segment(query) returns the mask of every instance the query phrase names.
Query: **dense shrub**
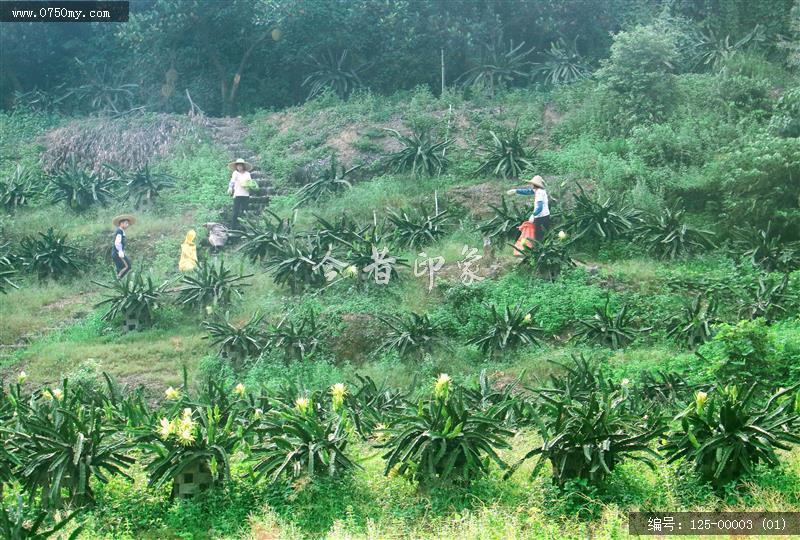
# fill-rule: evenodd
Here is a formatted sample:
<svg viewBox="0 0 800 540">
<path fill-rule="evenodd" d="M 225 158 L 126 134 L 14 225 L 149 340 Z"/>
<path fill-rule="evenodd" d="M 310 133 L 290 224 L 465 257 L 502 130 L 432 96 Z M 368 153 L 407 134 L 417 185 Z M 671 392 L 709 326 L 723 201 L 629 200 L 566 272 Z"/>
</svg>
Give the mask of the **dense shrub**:
<svg viewBox="0 0 800 540">
<path fill-rule="evenodd" d="M 112 320 L 120 316 L 135 319 L 140 326 L 147 327 L 153 322 L 155 313 L 161 303 L 161 298 L 164 293 L 165 284 L 157 285 L 149 274 L 146 278 L 141 272 L 130 272 L 122 279 L 117 279 L 110 283 L 96 283 L 108 291 L 105 299 L 95 307 L 108 306 L 108 311 L 103 315 L 103 320 Z"/>
<path fill-rule="evenodd" d="M 674 106 L 677 96 L 674 71 L 676 64 L 680 59 L 675 28 L 664 24 L 651 24 L 620 32 L 614 36 L 610 57 L 596 74 L 598 80 L 619 96 L 623 117 L 617 121 L 624 126 L 630 126 L 647 121 L 658 121 L 664 118 Z"/>
<path fill-rule="evenodd" d="M 595 313 L 593 317 L 581 319 L 578 323 L 579 327 L 574 334 L 575 338 L 603 345 L 615 349 L 623 347 L 635 339 L 637 334 L 641 330 L 635 326 L 632 315 L 627 304 L 623 304 L 616 312 L 611 308 L 609 295 L 602 307 L 595 308 Z"/>
<path fill-rule="evenodd" d="M 783 233 L 786 240 L 800 239 L 800 184 L 797 180 L 800 176 L 800 138 L 782 138 L 763 133 L 746 138 L 728 151 L 713 171 L 721 178 L 724 191 L 723 203 L 728 223 L 740 226 L 747 223 L 764 230 L 771 221 L 776 232 Z"/>
<path fill-rule="evenodd" d="M 67 235 L 56 232 L 51 228 L 44 233 L 39 233 L 37 237 L 27 236 L 23 238 L 20 245 L 19 256 L 23 267 L 38 276 L 40 280 L 47 278 L 60 278 L 76 274 L 80 271 L 79 263 L 83 260 L 79 249 L 67 241 Z"/>
<path fill-rule="evenodd" d="M 753 474 L 755 466 L 762 462 L 773 468 L 779 464 L 777 449 L 789 450 L 792 444 L 800 444 L 800 438 L 796 434 L 800 416 L 795 409 L 794 393 L 798 387 L 794 387 L 777 392 L 764 404 L 758 402 L 751 386 L 742 392 L 734 385 L 714 390 L 710 396 L 704 392 L 697 392 L 694 404 L 690 405 L 675 419 L 681 426 L 667 436 L 667 442 L 662 448 L 671 462 L 682 458 L 690 462 L 700 477 L 719 488 L 746 475 Z"/>
<path fill-rule="evenodd" d="M 454 386 L 447 374 L 441 374 L 435 383 L 433 392 L 417 405 L 409 407 L 392 420 L 388 440 L 381 446 L 389 450 L 383 455 L 386 462 L 385 473 L 409 474 L 423 482 L 430 483 L 449 481 L 469 482 L 487 473 L 490 459 L 503 468 L 507 467 L 496 450 L 509 447 L 507 439 L 513 434 L 493 419 L 497 416 L 497 408 L 507 407 L 507 404 L 493 405 L 486 411 L 474 410 L 464 397 L 462 388 Z"/>
<path fill-rule="evenodd" d="M 257 430 L 260 441 L 252 447 L 252 457 L 255 461 L 254 470 L 257 475 L 267 477 L 273 482 L 285 477 L 294 478 L 306 475 L 310 477 L 321 476 L 335 476 L 358 466 L 344 453 L 348 443 L 345 418 L 340 412 L 347 387 L 341 384 L 332 388 L 331 403 L 332 411 L 326 411 L 322 405 L 322 396 L 319 391 L 307 396 L 298 396 L 293 402 L 277 401 Z"/>
<path fill-rule="evenodd" d="M 550 387 L 537 389 L 540 420 L 538 428 L 543 442 L 525 455 L 515 467 L 531 457 L 540 456 L 532 474 L 536 474 L 548 460 L 552 465 L 552 481 L 562 488 L 567 481 L 581 479 L 593 484 L 601 483 L 625 458 L 638 459 L 653 466 L 652 457 L 660 457 L 647 444 L 662 432 L 659 423 L 642 416 L 633 406 L 634 398 L 630 397 L 625 386 L 605 380 L 597 365 L 582 358 L 575 358 L 573 364 L 565 367 L 565 373 L 552 376 Z"/>
<path fill-rule="evenodd" d="M 440 331 L 431 321 L 428 314 L 406 313 L 407 314 L 379 316 L 380 320 L 388 327 L 383 343 L 379 346 L 379 350 L 397 351 L 401 358 L 412 356 L 419 358 L 425 353 L 429 353 L 439 343 Z"/>
<path fill-rule="evenodd" d="M 234 272 L 225 266 L 224 260 L 220 260 L 219 265 L 212 261 L 202 261 L 192 273 L 182 276 L 177 291 L 179 303 L 197 308 L 204 308 L 230 305 L 233 298 L 242 296 L 241 289 L 250 284 L 243 282 L 248 278 L 253 276 Z"/>
<path fill-rule="evenodd" d="M 710 374 L 728 382 L 739 380 L 748 380 L 770 381 L 778 378 L 770 365 L 770 343 L 768 329 L 763 319 L 743 320 L 734 325 L 724 324 L 718 326 L 716 334 L 712 340 L 697 351 L 708 362 L 707 367 Z"/>
<path fill-rule="evenodd" d="M 83 168 L 74 160 L 54 172 L 50 178 L 47 188 L 54 203 L 63 202 L 71 209 L 77 212 L 83 212 L 95 204 L 105 206 L 110 203 L 114 196 L 113 192 L 117 183 L 113 178 L 106 177 L 97 172 Z"/>
<path fill-rule="evenodd" d="M 773 132 L 782 137 L 800 137 L 800 89 L 795 88 L 793 89 L 788 89 L 779 99 L 775 107 L 775 111 L 770 121 L 770 127 Z"/>
<path fill-rule="evenodd" d="M 34 198 L 41 192 L 34 187 L 34 180 L 32 171 L 21 166 L 17 165 L 14 173 L 8 176 L 4 181 L 0 182 L 0 203 L 7 211 L 12 211 L 20 207 L 29 205 Z"/>
</svg>

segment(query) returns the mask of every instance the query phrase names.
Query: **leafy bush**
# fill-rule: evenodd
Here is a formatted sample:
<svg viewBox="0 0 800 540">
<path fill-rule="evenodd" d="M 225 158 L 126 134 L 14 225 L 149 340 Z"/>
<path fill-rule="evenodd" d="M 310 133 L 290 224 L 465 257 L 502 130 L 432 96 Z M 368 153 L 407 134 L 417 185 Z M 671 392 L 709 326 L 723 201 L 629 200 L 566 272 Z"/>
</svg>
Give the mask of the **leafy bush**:
<svg viewBox="0 0 800 540">
<path fill-rule="evenodd" d="M 310 86 L 308 100 L 329 89 L 336 93 L 340 98 L 345 98 L 354 90 L 362 86 L 363 84 L 358 74 L 366 66 L 352 67 L 347 64 L 348 50 L 344 49 L 340 55 L 335 55 L 330 50 L 317 57 L 311 57 L 313 71 L 303 80 L 302 86 Z"/>
<path fill-rule="evenodd" d="M 512 131 L 499 137 L 494 131 L 490 131 L 492 139 L 490 148 L 484 156 L 484 161 L 475 173 L 479 174 L 489 171 L 495 176 L 502 175 L 503 179 L 520 177 L 526 169 L 533 168 L 533 164 L 530 160 L 533 155 L 524 147 L 519 129 L 515 127 Z"/>
<path fill-rule="evenodd" d="M 482 369 L 479 375 L 477 388 L 463 387 L 464 397 L 469 407 L 479 411 L 483 414 L 489 414 L 498 422 L 507 427 L 521 427 L 531 425 L 536 417 L 536 412 L 532 403 L 523 395 L 523 391 L 520 387 L 520 378 L 502 385 L 500 381 L 491 381 L 487 375 L 486 369 Z"/>
<path fill-rule="evenodd" d="M 254 425 L 244 413 L 245 401 L 237 394 L 230 396 L 222 386 L 212 381 L 208 381 L 204 394 L 196 399 L 182 398 L 159 420 L 159 424 L 140 437 L 139 446 L 147 452 L 156 455 L 148 465 L 149 485 L 160 486 L 173 481 L 173 496 L 177 491 L 178 476 L 188 468 L 195 466 L 210 473 L 211 481 L 210 487 L 221 484 L 230 478 L 230 459 L 246 438 Z"/>
<path fill-rule="evenodd" d="M 748 76 L 722 72 L 718 77 L 716 83 L 716 91 L 720 100 L 731 112 L 735 116 L 742 116 L 754 112 L 759 115 L 766 115 L 773 105 L 770 94 L 771 86 L 768 81 Z"/>
<path fill-rule="evenodd" d="M 535 307 L 524 311 L 520 304 L 511 309 L 507 304 L 502 313 L 498 313 L 497 307 L 492 304 L 487 306 L 490 312 L 489 328 L 486 332 L 470 339 L 467 343 L 476 345 L 486 354 L 493 355 L 495 351 L 502 350 L 521 345 L 538 344 L 541 329 L 533 325 L 533 315 L 536 311 Z"/>
<path fill-rule="evenodd" d="M 78 509 L 61 517 L 59 521 L 51 526 L 50 524 L 45 525 L 50 514 L 47 510 L 37 508 L 32 512 L 26 510 L 22 495 L 17 494 L 14 506 L 8 507 L 0 504 L 0 534 L 11 540 L 45 540 L 50 538 L 72 521 L 83 509 Z M 73 530 L 67 540 L 75 540 L 84 528 L 82 524 Z"/>
<path fill-rule="evenodd" d="M 561 37 L 556 41 L 550 43 L 550 49 L 544 52 L 545 61 L 534 64 L 533 77 L 540 77 L 545 84 L 555 85 L 572 83 L 588 77 L 591 72 L 587 61 L 577 52 L 577 35 L 570 45 Z"/>
<path fill-rule="evenodd" d="M 409 472 L 423 483 L 445 482 L 449 480 L 468 482 L 487 473 L 489 458 L 503 469 L 507 466 L 497 453 L 497 449 L 509 448 L 507 440 L 513 433 L 500 426 L 494 419 L 496 405 L 484 411 L 473 410 L 465 398 L 461 387 L 451 388 L 452 382 L 446 374 L 441 374 L 436 382 L 433 395 L 424 399 L 416 406 L 410 406 L 400 415 L 392 419 L 388 440 L 380 446 L 389 450 L 382 456 L 386 461 L 385 474 L 405 474 Z"/>
<path fill-rule="evenodd" d="M 68 492 L 70 503 L 78 506 L 93 501 L 94 495 L 90 479 L 94 478 L 104 483 L 108 481 L 108 475 L 126 475 L 125 470 L 134 460 L 129 454 L 132 444 L 108 418 L 103 407 L 93 404 L 82 389 L 69 387 L 65 379 L 62 389 L 48 389 L 25 405 L 19 403 L 23 408 L 18 414 L 19 425 L 15 430 L 15 446 L 19 447 L 24 465 L 20 472 L 20 478 L 28 493 L 41 492 L 41 498 L 56 508 L 61 505 L 62 488 Z"/>
<path fill-rule="evenodd" d="M 415 248 L 434 242 L 443 236 L 445 232 L 444 225 L 449 217 L 447 210 L 441 210 L 434 214 L 428 214 L 423 210 L 410 214 L 405 210 L 401 213 L 390 210 L 387 216 L 388 220 L 394 227 L 391 233 L 392 240 L 402 247 Z"/>
<path fill-rule="evenodd" d="M 81 213 L 96 204 L 103 206 L 107 205 L 113 198 L 113 192 L 116 182 L 111 178 L 104 177 L 97 172 L 83 169 L 73 160 L 64 167 L 54 172 L 49 180 L 49 184 L 47 188 L 54 203 L 63 202 L 71 209 Z"/>
<path fill-rule="evenodd" d="M 697 294 L 691 302 L 686 302 L 679 312 L 669 318 L 667 336 L 678 339 L 690 348 L 693 349 L 712 338 L 712 326 L 719 321 L 716 317 L 717 304 L 714 298 L 704 301 L 702 294 Z"/>
<path fill-rule="evenodd" d="M 209 334 L 204 337 L 210 340 L 212 345 L 219 346 L 221 356 L 231 359 L 235 365 L 240 365 L 244 359 L 257 357 L 266 344 L 266 334 L 260 323 L 263 319 L 263 315 L 256 313 L 243 325 L 235 325 L 231 323 L 228 313 L 224 316 L 203 322 L 203 327 Z"/>
<path fill-rule="evenodd" d="M 117 168 L 106 165 L 115 175 L 116 180 L 125 184 L 127 192 L 124 201 L 133 200 L 134 208 L 138 209 L 142 206 L 150 206 L 158 197 L 161 192 L 176 185 L 177 178 L 169 173 L 151 171 L 149 164 L 145 164 L 144 166 L 129 172 L 124 172 Z"/>
<path fill-rule="evenodd" d="M 583 319 L 577 322 L 580 326 L 573 337 L 596 343 L 615 349 L 619 349 L 635 339 L 637 332 L 641 331 L 633 325 L 632 317 L 627 305 L 623 305 L 618 311 L 613 312 L 610 307 L 610 297 L 607 296 L 605 304 L 602 308 L 595 308 L 595 315 L 590 318 Z"/>
<path fill-rule="evenodd" d="M 322 264 L 328 252 L 318 239 L 302 238 L 295 237 L 274 246 L 272 251 L 267 260 L 267 268 L 271 271 L 274 282 L 279 285 L 289 285 L 293 294 L 300 292 L 307 286 L 319 287 L 325 285 L 327 277 Z"/>
<path fill-rule="evenodd" d="M 505 197 L 501 197 L 501 202 L 499 206 L 489 204 L 489 208 L 493 209 L 494 215 L 490 220 L 484 222 L 479 226 L 479 230 L 484 237 L 511 240 L 515 239 L 519 233 L 518 229 L 519 225 L 528 219 L 530 212 L 524 205 L 519 205 L 513 201 L 509 204 Z"/>
<path fill-rule="evenodd" d="M 420 358 L 425 352 L 430 353 L 439 341 L 439 330 L 426 314 L 421 315 L 412 312 L 407 314 L 382 316 L 378 317 L 388 328 L 383 342 L 380 346 L 379 350 L 397 351 L 402 359 L 412 355 Z"/>
<path fill-rule="evenodd" d="M 7 211 L 12 211 L 20 207 L 28 205 L 38 192 L 34 187 L 33 180 L 33 173 L 29 170 L 18 164 L 14 173 L 3 182 L 0 186 L 0 205 L 4 206 Z"/>
<path fill-rule="evenodd" d="M 374 436 L 379 428 L 401 413 L 406 404 L 406 396 L 402 391 L 386 387 L 385 383 L 378 386 L 371 377 L 355 374 L 359 384 L 353 392 L 348 394 L 345 403 L 358 432 L 365 439 Z"/>
<path fill-rule="evenodd" d="M 132 318 L 138 321 L 140 326 L 149 326 L 153 321 L 155 312 L 159 306 L 166 284 L 158 285 L 154 284 L 152 277 L 148 275 L 146 280 L 141 272 L 128 273 L 123 279 L 117 279 L 108 284 L 92 282 L 110 291 L 105 299 L 94 307 L 107 305 L 109 309 L 103 316 L 103 320 L 110 321 L 120 316 Z"/>
<path fill-rule="evenodd" d="M 658 421 L 649 420 L 633 407 L 632 399 L 623 386 L 611 383 L 602 383 L 603 377 L 596 365 L 583 360 L 575 359 L 575 365 L 568 367 L 566 373 L 552 376 L 550 387 L 537 389 L 539 418 L 538 429 L 543 441 L 524 456 L 507 475 L 527 459 L 538 455 L 539 459 L 531 475 L 537 474 L 546 461 L 551 462 L 553 483 L 562 488 L 570 480 L 581 479 L 591 484 L 601 483 L 625 458 L 632 458 L 653 466 L 650 456 L 659 457 L 648 444 L 661 433 L 662 429 Z"/>
<path fill-rule="evenodd" d="M 322 475 L 334 476 L 358 466 L 346 456 L 347 437 L 346 424 L 342 415 L 326 413 L 319 404 L 320 394 L 316 393 L 308 397 L 298 397 L 292 406 L 278 400 L 258 430 L 260 441 L 251 448 L 251 457 L 255 463 L 253 469 L 258 476 L 268 476 L 273 483 L 285 476 L 298 477 L 306 474 L 310 477 Z"/>
<path fill-rule="evenodd" d="M 772 222 L 768 222 L 766 229 L 761 230 L 749 229 L 741 229 L 737 232 L 739 237 L 736 244 L 743 252 L 743 256 L 749 259 L 754 266 L 758 266 L 767 271 L 790 271 L 800 263 L 800 243 L 785 241 L 782 235 L 774 230 Z"/>
<path fill-rule="evenodd" d="M 494 96 L 496 90 L 502 90 L 517 79 L 529 77 L 532 63 L 528 58 L 534 49 L 522 50 L 525 44 L 524 40 L 515 47 L 512 40 L 507 48 L 500 37 L 494 41 L 485 45 L 486 50 L 478 65 L 463 73 L 457 80 L 465 87 L 484 87 L 490 96 Z"/>
<path fill-rule="evenodd" d="M 545 236 L 544 240 L 537 242 L 530 246 L 524 245 L 521 251 L 520 266 L 531 267 L 540 275 L 552 281 L 561 274 L 562 269 L 576 266 L 575 262 L 570 253 L 570 244 L 565 239 L 563 240 L 553 232 L 551 232 Z"/>
<path fill-rule="evenodd" d="M 401 135 L 398 131 L 386 128 L 403 147 L 400 151 L 394 153 L 387 157 L 386 164 L 396 172 L 411 171 L 417 178 L 424 174 L 430 177 L 441 174 L 448 166 L 448 161 L 443 152 L 450 143 L 447 139 L 443 140 L 436 138 L 432 133 L 431 129 L 414 125 L 409 136 Z"/>
<path fill-rule="evenodd" d="M 293 222 L 288 219 L 283 219 L 266 208 L 260 218 L 245 218 L 240 221 L 240 230 L 239 235 L 244 241 L 239 250 L 247 256 L 251 261 L 264 260 L 277 251 L 293 237 Z"/>
<path fill-rule="evenodd" d="M 617 121 L 624 124 L 633 125 L 647 120 L 656 121 L 663 119 L 672 108 L 677 95 L 673 69 L 679 59 L 679 51 L 677 45 L 677 29 L 671 25 L 657 23 L 645 26 L 637 26 L 629 30 L 619 32 L 614 37 L 610 56 L 596 73 L 597 79 L 619 96 L 625 116 Z"/>
<path fill-rule="evenodd" d="M 38 238 L 29 236 L 24 237 L 21 241 L 19 255 L 23 268 L 36 274 L 40 280 L 50 277 L 56 279 L 78 273 L 80 263 L 82 258 L 78 249 L 67 242 L 67 235 L 55 232 L 51 227 L 44 233 L 38 233 Z"/>
<path fill-rule="evenodd" d="M 352 187 L 352 184 L 345 179 L 350 173 L 362 167 L 359 165 L 348 169 L 338 167 L 336 156 L 333 153 L 330 158 L 330 166 L 327 170 L 323 171 L 320 177 L 302 187 L 296 194 L 298 201 L 295 206 L 295 208 L 334 195 Z"/>
<path fill-rule="evenodd" d="M 749 287 L 745 298 L 740 301 L 741 305 L 738 313 L 739 317 L 753 319 L 762 318 L 768 322 L 773 322 L 788 312 L 789 306 L 796 305 L 798 299 L 789 286 L 789 274 L 784 274 L 780 280 L 771 275 L 759 276 L 755 286 Z"/>
<path fill-rule="evenodd" d="M 314 353 L 321 340 L 321 331 L 317 326 L 317 314 L 310 312 L 304 315 L 297 324 L 285 317 L 276 325 L 270 327 L 267 333 L 267 348 L 273 348 L 282 349 L 286 360 L 302 360 Z"/>
<path fill-rule="evenodd" d="M 579 192 L 575 194 L 575 206 L 565 225 L 567 229 L 573 231 L 576 238 L 594 238 L 608 240 L 624 237 L 631 231 L 638 216 L 636 212 L 625 205 L 616 197 L 608 197 L 604 200 L 586 194 L 582 186 L 578 184 Z"/>
<path fill-rule="evenodd" d="M 800 184 L 796 180 L 800 175 L 800 145 L 795 138 L 780 138 L 761 132 L 737 141 L 736 151 L 727 153 L 713 168 L 711 172 L 722 180 L 723 206 L 727 223 L 732 226 L 746 224 L 764 230 L 771 226 L 773 232 L 783 236 L 786 241 L 800 239 L 800 214 L 797 203 L 800 193 Z"/>
<path fill-rule="evenodd" d="M 220 260 L 218 265 L 212 261 L 201 261 L 193 272 L 182 276 L 177 291 L 179 304 L 188 305 L 198 308 L 204 308 L 217 305 L 226 306 L 230 304 L 234 296 L 241 297 L 241 288 L 249 285 L 243 281 L 253 275 L 236 274 L 224 266 L 224 260 Z"/>
<path fill-rule="evenodd" d="M 753 390 L 755 384 L 740 395 L 737 386 L 727 386 L 722 389 L 715 389 L 710 396 L 704 392 L 697 392 L 695 401 L 676 417 L 679 427 L 667 435 L 666 443 L 662 448 L 671 463 L 683 459 L 694 467 L 697 474 L 705 481 L 710 482 L 718 489 L 746 475 L 752 475 L 756 464 L 763 463 L 770 467 L 776 467 L 779 463 L 777 449 L 789 450 L 792 444 L 800 444 L 800 437 L 796 436 L 799 417 L 791 397 L 797 386 L 776 392 L 765 404 L 757 404 Z"/>
<path fill-rule="evenodd" d="M 685 210 L 676 208 L 666 208 L 661 214 L 645 221 L 636 230 L 636 240 L 644 244 L 650 253 L 659 258 L 673 259 L 693 252 L 711 248 L 713 244 L 710 238 L 715 234 L 710 231 L 692 227 L 684 222 Z"/>
<path fill-rule="evenodd" d="M 740 380 L 761 380 L 766 381 L 778 379 L 781 374 L 773 371 L 770 360 L 770 341 L 768 329 L 763 319 L 757 319 L 752 321 L 746 320 L 739 321 L 736 325 L 722 324 L 716 327 L 716 333 L 712 339 L 698 350 L 698 355 L 705 360 L 709 374 L 726 382 L 732 382 Z"/>
<path fill-rule="evenodd" d="M 406 259 L 395 255 L 389 255 L 387 247 L 380 250 L 376 247 L 386 244 L 389 236 L 380 230 L 380 226 L 368 225 L 359 230 L 350 232 L 348 241 L 339 239 L 341 244 L 346 250 L 344 258 L 358 273 L 361 283 L 365 284 L 375 282 L 377 278 L 376 273 L 380 274 L 385 273 L 390 281 L 400 279 L 398 268 L 408 266 Z M 375 261 L 381 260 L 380 265 Z M 320 230 L 320 235 L 324 234 Z"/>
<path fill-rule="evenodd" d="M 675 372 L 659 370 L 654 373 L 650 371 L 645 371 L 642 375 L 640 389 L 641 395 L 646 399 L 657 404 L 661 407 L 669 407 L 679 403 L 684 403 L 687 397 L 691 395 L 695 385 L 689 384 L 685 379 Z"/>
<path fill-rule="evenodd" d="M 725 65 L 733 56 L 753 43 L 764 41 L 765 37 L 763 27 L 757 24 L 751 31 L 738 40 L 732 42 L 730 34 L 724 37 L 718 36 L 710 27 L 706 32 L 698 31 L 692 36 L 693 68 L 696 69 L 703 66 L 709 67 L 715 71 L 723 69 Z"/>
<path fill-rule="evenodd" d="M 784 94 L 780 97 L 775 107 L 775 112 L 770 121 L 770 128 L 772 132 L 782 137 L 800 137 L 800 89 L 787 89 Z"/>
</svg>

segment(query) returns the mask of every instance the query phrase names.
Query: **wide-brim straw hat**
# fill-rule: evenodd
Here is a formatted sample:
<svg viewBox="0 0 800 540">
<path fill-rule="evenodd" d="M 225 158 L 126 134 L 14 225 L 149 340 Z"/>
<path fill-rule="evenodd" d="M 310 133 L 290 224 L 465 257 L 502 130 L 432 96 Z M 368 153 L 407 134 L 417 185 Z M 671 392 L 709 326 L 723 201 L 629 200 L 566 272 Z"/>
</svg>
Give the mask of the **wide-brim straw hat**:
<svg viewBox="0 0 800 540">
<path fill-rule="evenodd" d="M 527 182 L 532 184 L 536 187 L 543 189 L 545 189 L 545 185 L 544 181 L 542 177 L 538 175 L 537 175 L 532 178 L 527 181 Z"/>
<path fill-rule="evenodd" d="M 236 160 L 229 163 L 228 166 L 232 171 L 235 171 L 236 169 L 237 164 L 242 164 L 244 167 L 246 171 L 248 171 L 252 170 L 253 166 L 249 163 L 247 162 L 243 159 L 240 158 Z"/>
<path fill-rule="evenodd" d="M 112 219 L 112 223 L 115 227 L 118 226 L 121 221 L 128 221 L 132 225 L 136 223 L 136 217 L 130 214 L 122 214 L 117 216 Z"/>
</svg>

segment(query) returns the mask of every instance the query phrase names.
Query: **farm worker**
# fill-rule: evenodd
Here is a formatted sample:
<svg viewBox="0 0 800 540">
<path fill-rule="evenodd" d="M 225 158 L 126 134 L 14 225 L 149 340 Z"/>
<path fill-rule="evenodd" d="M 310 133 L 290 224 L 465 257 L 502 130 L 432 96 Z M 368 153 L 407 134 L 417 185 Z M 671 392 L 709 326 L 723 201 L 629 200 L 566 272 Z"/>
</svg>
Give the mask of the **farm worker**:
<svg viewBox="0 0 800 540">
<path fill-rule="evenodd" d="M 251 177 L 249 171 L 253 169 L 251 164 L 240 158 L 228 164 L 232 172 L 228 188 L 228 193 L 234 197 L 232 224 L 232 228 L 237 230 L 239 217 L 247 210 L 250 194 L 250 190 L 256 187 L 254 182 Z"/>
<path fill-rule="evenodd" d="M 186 235 L 184 243 L 181 246 L 181 252 L 179 264 L 179 270 L 182 272 L 187 272 L 195 269 L 197 265 L 197 253 L 195 243 L 196 232 L 193 230 L 189 230 Z"/>
<path fill-rule="evenodd" d="M 508 195 L 518 194 L 519 195 L 534 195 L 535 206 L 534 211 L 528 221 L 535 224 L 535 240 L 541 241 L 550 225 L 550 214 L 547 194 L 543 178 L 537 175 L 527 181 L 534 187 L 530 188 L 523 188 L 511 189 L 507 191 Z"/>
<path fill-rule="evenodd" d="M 117 278 L 121 279 L 130 271 L 132 264 L 125 252 L 126 236 L 125 231 L 130 225 L 135 224 L 136 220 L 134 216 L 128 214 L 124 214 L 115 217 L 112 221 L 115 228 L 112 250 L 112 259 L 115 265 L 117 272 Z"/>
</svg>

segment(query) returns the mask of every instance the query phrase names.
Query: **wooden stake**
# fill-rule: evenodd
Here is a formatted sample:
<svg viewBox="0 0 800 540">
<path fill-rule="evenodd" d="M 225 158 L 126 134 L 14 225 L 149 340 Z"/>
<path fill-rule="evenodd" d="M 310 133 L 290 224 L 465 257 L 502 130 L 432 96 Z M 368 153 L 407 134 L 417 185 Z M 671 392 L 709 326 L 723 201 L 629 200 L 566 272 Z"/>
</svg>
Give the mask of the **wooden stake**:
<svg viewBox="0 0 800 540">
<path fill-rule="evenodd" d="M 445 73 L 444 56 L 444 52 L 442 48 L 441 51 L 441 94 L 439 95 L 444 95 L 445 91 Z"/>
</svg>

